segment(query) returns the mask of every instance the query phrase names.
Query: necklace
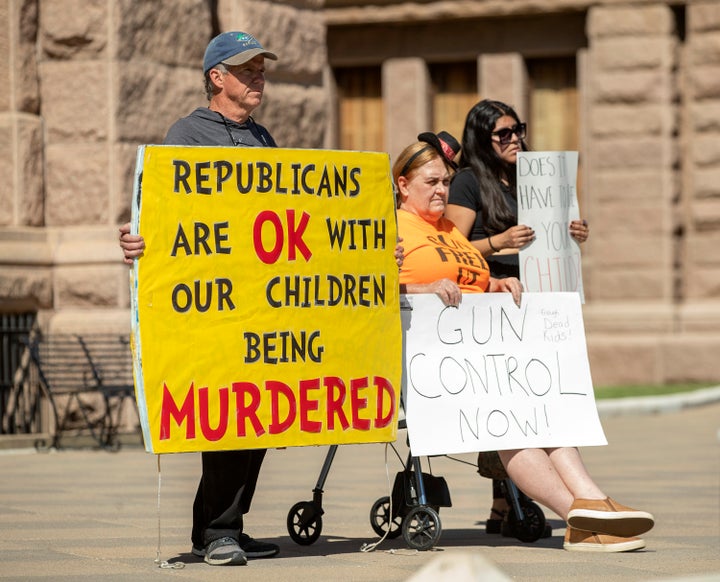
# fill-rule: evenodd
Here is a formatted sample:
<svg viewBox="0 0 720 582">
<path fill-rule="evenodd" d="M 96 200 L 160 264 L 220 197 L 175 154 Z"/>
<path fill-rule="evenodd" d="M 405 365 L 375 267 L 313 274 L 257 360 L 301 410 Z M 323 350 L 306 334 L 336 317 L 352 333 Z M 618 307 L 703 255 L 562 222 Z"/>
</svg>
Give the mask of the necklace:
<svg viewBox="0 0 720 582">
<path fill-rule="evenodd" d="M 233 146 L 244 146 L 246 147 L 250 145 L 242 142 L 235 137 L 232 132 L 227 119 L 223 114 L 218 111 L 215 112 L 221 117 L 223 124 Z M 244 126 L 248 124 L 248 129 L 250 129 L 251 133 L 261 141 L 264 146 L 269 147 L 264 134 L 260 131 L 256 129 L 253 132 L 253 129 L 256 125 L 253 118 L 250 116 L 246 122 L 240 125 Z"/>
</svg>

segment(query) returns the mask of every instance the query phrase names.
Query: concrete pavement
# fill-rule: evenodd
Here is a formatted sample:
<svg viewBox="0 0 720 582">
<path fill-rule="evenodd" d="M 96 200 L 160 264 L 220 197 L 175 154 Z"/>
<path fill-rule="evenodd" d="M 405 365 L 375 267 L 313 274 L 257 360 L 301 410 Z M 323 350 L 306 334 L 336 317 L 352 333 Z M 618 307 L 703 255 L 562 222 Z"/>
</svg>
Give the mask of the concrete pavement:
<svg viewBox="0 0 720 582">
<path fill-rule="evenodd" d="M 389 484 L 401 466 L 394 452 L 383 445 L 340 446 L 325 487 L 322 535 L 312 546 L 299 546 L 287 535 L 287 513 L 295 502 L 310 499 L 328 448 L 299 448 L 269 451 L 252 510 L 246 518 L 246 531 L 255 537 L 279 543 L 282 551 L 277 558 L 251 561 L 246 567 L 210 567 L 190 554 L 191 505 L 200 471 L 198 454 L 165 455 L 159 458 L 130 445 L 116 453 L 88 450 L 37 452 L 32 449 L 0 450 L 0 538 L 3 550 L 0 566 L 0 580 L 104 581 L 185 580 L 311 581 L 404 582 L 491 580 L 582 580 L 587 581 L 720 580 L 720 404 L 717 398 L 705 398 L 700 402 L 656 401 L 654 406 L 644 407 L 600 405 L 608 446 L 582 449 L 586 464 L 603 490 L 623 503 L 651 511 L 656 517 L 656 527 L 646 535 L 647 549 L 635 553 L 598 555 L 562 551 L 564 523 L 548 510 L 544 511 L 554 529 L 553 537 L 530 544 L 483 533 L 491 495 L 491 482 L 477 475 L 473 467 L 474 455 L 432 458 L 432 471 L 446 478 L 454 506 L 439 510 L 443 533 L 433 551 L 419 552 L 409 549 L 402 537 L 382 542 L 373 552 L 361 552 L 361 547 L 378 539 L 370 526 L 369 515 L 374 500 L 388 494 Z M 156 561 L 167 563 L 175 568 L 161 568 Z M 407 449 L 397 444 L 403 459 Z"/>
</svg>

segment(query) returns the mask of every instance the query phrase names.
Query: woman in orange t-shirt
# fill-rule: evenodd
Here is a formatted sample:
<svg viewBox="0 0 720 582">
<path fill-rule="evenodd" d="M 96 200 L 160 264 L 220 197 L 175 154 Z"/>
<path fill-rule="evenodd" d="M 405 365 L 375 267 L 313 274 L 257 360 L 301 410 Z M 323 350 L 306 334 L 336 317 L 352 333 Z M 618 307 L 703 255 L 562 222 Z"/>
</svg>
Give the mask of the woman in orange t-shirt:
<svg viewBox="0 0 720 582">
<path fill-rule="evenodd" d="M 440 155 L 434 144 L 420 141 L 406 148 L 393 168 L 393 176 L 397 187 L 398 203 L 398 227 L 404 250 L 404 255 L 400 276 L 400 283 L 408 293 L 435 293 L 448 305 L 459 305 L 463 292 L 489 292 L 504 291 L 511 292 L 516 303 L 520 303 L 522 287 L 518 278 L 497 279 L 490 277 L 488 266 L 481 254 L 451 222 L 443 217 L 447 201 L 451 172 L 454 168 L 444 155 Z"/>
<path fill-rule="evenodd" d="M 418 142 L 411 144 L 398 157 L 393 167 L 393 176 L 397 190 L 399 236 L 403 239 L 404 255 L 400 276 L 401 291 L 408 293 L 435 293 L 447 305 L 459 305 L 463 292 L 511 292 L 516 303 L 520 304 L 522 287 L 520 281 L 514 277 L 496 279 L 490 276 L 488 267 L 481 254 L 450 221 L 443 216 L 447 202 L 451 172 L 455 169 L 451 157 L 436 134 L 420 134 Z M 577 448 L 573 447 L 533 448 L 497 451 L 508 475 L 525 494 L 551 509 L 568 523 L 563 548 L 570 551 L 625 552 L 645 547 L 645 542 L 637 536 L 651 529 L 655 520 L 650 513 L 621 505 L 605 495 L 588 473 Z"/>
</svg>

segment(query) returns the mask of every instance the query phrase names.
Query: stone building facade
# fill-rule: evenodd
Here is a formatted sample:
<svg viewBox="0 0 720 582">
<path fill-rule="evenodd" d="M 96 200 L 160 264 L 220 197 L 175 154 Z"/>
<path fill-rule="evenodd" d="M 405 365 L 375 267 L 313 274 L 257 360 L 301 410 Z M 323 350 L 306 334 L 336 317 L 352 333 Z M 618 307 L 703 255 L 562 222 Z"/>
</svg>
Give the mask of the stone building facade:
<svg viewBox="0 0 720 582">
<path fill-rule="evenodd" d="M 591 365 L 595 384 L 720 380 L 720 368 L 714 359 L 720 348 L 720 4 L 715 0 L 656 1 L 650 0 L 439 0 L 358 2 L 343 0 L 0 0 L 0 163 L 5 179 L 0 182 L 0 313 L 37 312 L 39 325 L 52 331 L 130 330 L 128 276 L 117 243 L 117 227 L 129 218 L 131 185 L 137 145 L 160 142 L 172 121 L 206 102 L 199 70 L 206 41 L 221 30 L 238 29 L 252 32 L 281 59 L 270 65 L 266 99 L 257 116 L 285 147 L 350 148 L 359 134 L 373 130 L 361 144 L 396 154 L 422 130 L 461 129 L 462 113 L 478 98 L 489 97 L 511 102 L 541 135 L 569 126 L 582 161 L 581 209 L 593 231 L 583 250 L 583 273 L 587 301 L 584 310 Z"/>
</svg>

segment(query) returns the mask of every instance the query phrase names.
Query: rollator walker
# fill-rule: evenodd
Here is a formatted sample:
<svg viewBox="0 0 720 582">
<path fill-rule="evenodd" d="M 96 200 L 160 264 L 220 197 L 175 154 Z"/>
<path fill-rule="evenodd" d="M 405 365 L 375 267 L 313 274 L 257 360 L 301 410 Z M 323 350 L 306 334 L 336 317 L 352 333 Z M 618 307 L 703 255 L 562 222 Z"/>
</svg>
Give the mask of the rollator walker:
<svg viewBox="0 0 720 582">
<path fill-rule="evenodd" d="M 393 539 L 402 535 L 409 548 L 423 551 L 431 549 L 437 544 L 442 532 L 439 514 L 440 507 L 451 507 L 451 500 L 446 481 L 443 477 L 423 472 L 420 457 L 413 456 L 410 449 L 402 470 L 396 474 L 391 496 L 379 497 L 370 508 L 370 525 L 378 536 Z M 479 471 L 483 476 L 501 480 L 503 492 L 509 507 L 507 522 L 510 535 L 523 542 L 530 543 L 537 541 L 544 534 L 546 519 L 541 507 L 521 492 L 507 475 L 495 452 L 483 453 L 489 462 L 482 464 L 490 467 L 490 473 Z M 323 489 L 339 445 L 331 445 L 326 456 L 310 501 L 299 501 L 291 507 L 287 517 L 287 528 L 290 536 L 298 545 L 310 545 L 319 539 L 322 531 L 324 511 L 322 505 Z M 401 310 L 408 311 L 412 309 L 405 297 L 401 297 Z M 407 429 L 405 419 L 401 418 L 398 425 L 399 429 Z"/>
<path fill-rule="evenodd" d="M 422 551 L 432 549 L 440 539 L 442 528 L 439 512 L 441 507 L 452 507 L 449 490 L 443 477 L 423 472 L 420 457 L 414 457 L 410 451 L 401 471 L 396 474 L 391 496 L 383 496 L 376 500 L 370 510 L 370 525 L 378 536 L 393 539 L 401 535 L 410 548 Z M 324 511 L 322 505 L 323 489 L 339 445 L 331 445 L 326 456 L 310 501 L 300 501 L 293 505 L 287 516 L 287 528 L 290 536 L 298 545 L 310 545 L 318 540 L 322 532 Z M 509 507 L 507 522 L 510 535 L 525 543 L 535 542 L 542 537 L 547 522 L 541 507 L 521 492 L 507 475 L 496 474 L 496 478 L 501 478 L 503 492 Z M 401 420 L 398 428 L 405 428 L 405 421 Z"/>
</svg>

